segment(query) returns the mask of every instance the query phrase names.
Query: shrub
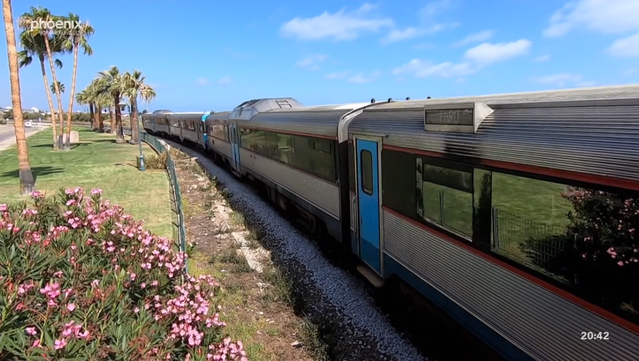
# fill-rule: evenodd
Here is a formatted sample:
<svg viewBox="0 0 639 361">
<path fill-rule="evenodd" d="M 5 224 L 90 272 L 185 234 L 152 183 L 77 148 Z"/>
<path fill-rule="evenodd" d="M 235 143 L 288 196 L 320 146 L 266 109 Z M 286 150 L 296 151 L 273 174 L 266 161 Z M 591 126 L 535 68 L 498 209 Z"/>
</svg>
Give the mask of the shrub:
<svg viewBox="0 0 639 361">
<path fill-rule="evenodd" d="M 168 153 L 165 151 L 159 154 L 151 154 L 145 157 L 145 167 L 149 169 L 167 169 L 168 163 Z M 138 168 L 139 166 L 139 157 L 138 159 Z"/>
<path fill-rule="evenodd" d="M 210 276 L 190 277 L 184 270 L 186 256 L 174 248 L 171 241 L 151 234 L 118 206 L 101 199 L 101 190 L 95 189 L 87 196 L 81 188 L 61 192 L 55 197 L 46 198 L 39 192 L 32 193 L 33 208 L 24 203 L 8 206 L 0 203 L 0 359 L 134 359 L 145 360 L 168 359 L 191 360 L 247 360 L 242 344 L 223 337 L 222 331 L 224 326 L 214 305 L 217 284 Z"/>
</svg>

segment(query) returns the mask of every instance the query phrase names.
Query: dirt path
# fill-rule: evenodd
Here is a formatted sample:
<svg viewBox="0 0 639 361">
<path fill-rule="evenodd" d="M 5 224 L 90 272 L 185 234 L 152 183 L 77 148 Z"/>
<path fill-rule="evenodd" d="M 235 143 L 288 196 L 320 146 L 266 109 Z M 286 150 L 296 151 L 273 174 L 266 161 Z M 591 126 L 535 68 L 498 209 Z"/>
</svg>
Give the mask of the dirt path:
<svg viewBox="0 0 639 361">
<path fill-rule="evenodd" d="M 260 246 L 258 236 L 248 231 L 243 217 L 229 207 L 223 195 L 216 188 L 216 183 L 209 180 L 200 166 L 186 155 L 174 149 L 171 153 L 175 161 L 182 195 L 187 231 L 187 238 L 192 247 L 189 257 L 189 272 L 196 276 L 200 274 L 212 274 L 221 284 L 220 297 L 222 320 L 229 324 L 224 331 L 234 339 L 243 341 L 250 360 L 292 360 L 296 361 L 327 360 L 326 345 L 320 340 L 318 330 L 304 318 L 297 315 L 293 310 L 295 302 L 291 286 L 271 262 L 269 252 Z"/>
</svg>

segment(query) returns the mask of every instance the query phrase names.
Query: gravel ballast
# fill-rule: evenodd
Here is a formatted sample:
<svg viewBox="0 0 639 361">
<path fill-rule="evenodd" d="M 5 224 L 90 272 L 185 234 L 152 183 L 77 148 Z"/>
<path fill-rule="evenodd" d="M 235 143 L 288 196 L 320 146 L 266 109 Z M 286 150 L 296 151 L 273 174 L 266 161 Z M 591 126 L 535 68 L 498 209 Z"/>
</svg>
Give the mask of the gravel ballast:
<svg viewBox="0 0 639 361">
<path fill-rule="evenodd" d="M 208 174 L 222 184 L 230 196 L 229 201 L 232 207 L 243 214 L 246 220 L 260 230 L 265 236 L 263 241 L 272 254 L 273 262 L 288 275 L 303 300 L 304 313 L 315 323 L 331 334 L 332 356 L 338 360 L 382 360 L 413 361 L 426 360 L 415 348 L 394 329 L 367 293 L 362 281 L 326 260 L 317 246 L 280 215 L 248 186 L 240 182 L 229 173 L 216 165 L 209 159 L 203 155 L 178 143 L 164 140 L 167 144 L 180 150 L 192 157 L 196 157 L 197 161 Z"/>
</svg>

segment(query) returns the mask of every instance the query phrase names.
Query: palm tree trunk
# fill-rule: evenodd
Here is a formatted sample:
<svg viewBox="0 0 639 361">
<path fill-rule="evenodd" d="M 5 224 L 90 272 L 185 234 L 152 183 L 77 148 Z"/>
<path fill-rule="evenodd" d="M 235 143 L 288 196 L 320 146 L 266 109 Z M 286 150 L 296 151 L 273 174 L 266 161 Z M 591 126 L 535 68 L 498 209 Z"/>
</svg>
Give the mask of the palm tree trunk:
<svg viewBox="0 0 639 361">
<path fill-rule="evenodd" d="M 115 110 L 116 130 L 116 143 L 124 143 L 125 141 L 123 131 L 122 123 L 121 110 L 119 105 L 120 101 L 120 99 L 119 95 L 114 95 Z"/>
<path fill-rule="evenodd" d="M 90 122 L 91 130 L 93 131 L 96 129 L 97 125 L 96 121 L 95 123 L 94 112 L 94 107 L 93 103 L 89 103 L 90 118 Z"/>
<path fill-rule="evenodd" d="M 138 144 L 139 140 L 138 133 L 139 132 L 138 115 L 137 98 L 133 97 L 130 101 L 130 106 L 131 106 L 130 110 L 131 136 L 131 144 Z"/>
<path fill-rule="evenodd" d="M 100 132 L 104 132 L 104 127 L 103 112 L 102 114 L 103 109 L 101 105 L 95 104 L 94 106 L 96 111 L 95 115 L 98 126 L 99 133 Z"/>
<path fill-rule="evenodd" d="M 115 127 L 116 120 L 114 111 L 113 106 L 109 106 L 110 125 L 110 133 L 115 134 L 116 130 L 116 125 Z"/>
<path fill-rule="evenodd" d="M 48 78 L 46 74 L 45 60 L 43 55 L 39 57 L 41 70 L 45 89 L 46 96 L 47 94 L 47 99 L 51 114 L 51 122 L 53 133 L 53 146 L 54 150 L 59 150 L 58 143 L 58 138 L 56 126 L 56 119 L 54 113 L 54 107 L 53 102 L 50 91 L 50 87 L 48 82 Z"/>
<path fill-rule="evenodd" d="M 12 102 L 15 132 L 18 156 L 20 187 L 20 194 L 31 194 L 35 189 L 35 180 L 30 166 L 22 110 L 21 96 L 19 76 L 19 68 L 15 32 L 13 22 L 12 9 L 10 0 L 2 0 L 2 4 L 3 14 L 7 44 L 10 75 L 11 94 Z"/>
<path fill-rule="evenodd" d="M 47 37 L 45 33 L 44 39 L 48 57 L 50 67 L 52 74 L 52 78 L 54 85 L 58 106 L 58 113 L 60 124 L 60 135 L 64 134 L 63 122 L 64 122 L 62 111 L 62 104 L 60 92 L 57 79 L 53 60 L 53 56 L 48 39 L 48 35 Z M 62 142 L 61 141 L 58 148 L 63 149 Z"/>
<path fill-rule="evenodd" d="M 77 44 L 73 44 L 74 59 L 73 68 L 72 80 L 69 104 L 67 118 L 66 142 L 65 146 L 67 150 L 70 149 L 70 140 L 71 126 L 73 110 L 74 97 L 75 93 L 76 81 L 77 72 L 78 56 L 79 44 L 75 43 Z"/>
</svg>

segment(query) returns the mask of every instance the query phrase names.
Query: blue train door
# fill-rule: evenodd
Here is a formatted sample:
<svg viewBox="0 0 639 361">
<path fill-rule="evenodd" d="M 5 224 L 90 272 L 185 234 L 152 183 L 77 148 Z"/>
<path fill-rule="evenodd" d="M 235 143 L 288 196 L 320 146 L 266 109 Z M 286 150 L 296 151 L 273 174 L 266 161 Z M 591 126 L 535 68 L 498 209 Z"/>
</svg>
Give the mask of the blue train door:
<svg viewBox="0 0 639 361">
<path fill-rule="evenodd" d="M 231 144 L 231 149 L 233 161 L 233 168 L 239 171 L 240 161 L 239 139 L 239 135 L 237 129 L 237 123 L 229 124 L 229 129 L 230 135 L 229 133 Z"/>
<path fill-rule="evenodd" d="M 380 218 L 378 158 L 378 143 L 374 141 L 356 139 L 357 159 L 357 177 L 358 189 L 357 193 L 359 202 L 358 210 L 359 220 L 360 256 L 363 261 L 374 270 L 381 275 L 380 243 Z"/>
<path fill-rule="evenodd" d="M 208 136 L 206 122 L 207 117 L 212 113 L 210 112 L 205 112 L 201 118 L 201 122 L 198 127 L 201 138 L 200 139 L 200 145 L 201 143 L 204 150 L 208 150 Z"/>
</svg>

